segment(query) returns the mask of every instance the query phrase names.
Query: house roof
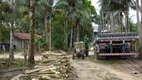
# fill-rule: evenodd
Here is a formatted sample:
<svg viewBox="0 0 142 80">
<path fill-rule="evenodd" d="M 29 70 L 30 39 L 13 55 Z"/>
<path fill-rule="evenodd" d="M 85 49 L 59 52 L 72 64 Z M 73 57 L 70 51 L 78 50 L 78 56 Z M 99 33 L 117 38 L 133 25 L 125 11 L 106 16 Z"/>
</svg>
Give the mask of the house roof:
<svg viewBox="0 0 142 80">
<path fill-rule="evenodd" d="M 30 38 L 30 34 L 28 33 L 14 33 L 14 37 L 15 37 L 22 40 L 29 40 Z"/>
</svg>

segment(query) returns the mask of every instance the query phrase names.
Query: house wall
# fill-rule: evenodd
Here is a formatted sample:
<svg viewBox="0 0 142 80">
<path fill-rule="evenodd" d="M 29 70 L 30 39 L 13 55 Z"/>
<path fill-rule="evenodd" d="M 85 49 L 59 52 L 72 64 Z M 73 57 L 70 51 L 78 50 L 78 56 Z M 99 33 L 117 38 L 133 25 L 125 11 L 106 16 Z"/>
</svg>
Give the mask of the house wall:
<svg viewBox="0 0 142 80">
<path fill-rule="evenodd" d="M 16 49 L 22 49 L 22 41 L 18 39 L 14 38 L 13 40 L 13 44 L 16 45 Z"/>
<path fill-rule="evenodd" d="M 25 40 L 17 39 L 15 36 L 13 39 L 13 44 L 16 45 L 16 49 L 24 49 L 24 45 L 25 45 L 25 49 L 28 49 L 29 40 Z"/>
<path fill-rule="evenodd" d="M 26 50 L 28 47 L 28 41 L 26 41 L 14 38 L 13 43 L 14 41 L 14 45 L 16 45 L 16 49 L 24 49 L 24 43 L 25 45 Z"/>
</svg>

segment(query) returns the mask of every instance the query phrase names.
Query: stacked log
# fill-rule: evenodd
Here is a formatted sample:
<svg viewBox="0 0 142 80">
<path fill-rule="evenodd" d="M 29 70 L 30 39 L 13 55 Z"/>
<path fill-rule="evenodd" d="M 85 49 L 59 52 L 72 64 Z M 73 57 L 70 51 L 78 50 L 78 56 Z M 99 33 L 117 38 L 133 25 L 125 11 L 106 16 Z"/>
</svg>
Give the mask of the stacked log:
<svg viewBox="0 0 142 80">
<path fill-rule="evenodd" d="M 66 55 L 68 54 L 64 53 L 56 53 L 50 52 L 47 52 L 43 53 L 42 61 L 36 66 L 32 69 L 28 70 L 25 71 L 25 73 L 28 77 L 28 79 L 26 79 L 24 76 L 25 80 L 27 80 L 69 80 L 70 74 L 75 77 L 77 77 L 77 76 L 74 70 L 75 70 L 71 65 L 70 57 Z"/>
</svg>

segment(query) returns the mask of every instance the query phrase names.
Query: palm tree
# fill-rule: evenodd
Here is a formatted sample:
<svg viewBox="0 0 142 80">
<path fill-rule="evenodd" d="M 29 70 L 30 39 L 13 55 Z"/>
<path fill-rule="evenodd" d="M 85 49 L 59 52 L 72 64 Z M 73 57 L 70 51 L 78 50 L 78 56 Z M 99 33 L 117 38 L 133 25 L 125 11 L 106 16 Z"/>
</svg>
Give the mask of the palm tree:
<svg viewBox="0 0 142 80">
<path fill-rule="evenodd" d="M 51 42 L 52 44 L 51 39 L 51 34 L 52 36 L 51 31 L 51 22 L 52 16 L 51 18 L 53 11 L 53 6 L 54 0 L 40 0 L 38 1 L 39 9 L 44 12 L 43 16 L 44 14 L 44 18 L 45 24 L 44 22 L 45 26 L 45 38 L 46 42 L 49 42 L 49 49 L 51 52 L 51 44 L 52 46 Z M 48 36 L 48 31 L 49 31 L 49 35 Z M 49 29 L 49 30 L 48 30 L 48 29 Z"/>
<path fill-rule="evenodd" d="M 79 41 L 80 33 L 79 35 L 80 31 L 81 30 L 79 30 L 81 25 L 84 23 L 86 24 L 89 23 L 90 25 L 91 20 L 90 15 L 91 15 L 88 8 L 86 6 L 84 2 L 84 0 L 59 0 L 56 5 L 56 8 L 60 9 L 64 9 L 62 10 L 66 11 L 66 14 L 65 14 L 69 20 L 68 21 L 70 21 L 72 25 L 76 27 L 72 27 L 70 29 L 71 34 L 70 39 L 70 48 L 72 48 L 73 38 L 73 33 L 75 33 L 73 30 L 75 28 L 76 29 L 76 41 Z M 65 24 L 66 22 L 67 20 L 65 20 Z M 65 26 L 64 28 L 66 28 Z M 66 38 L 65 40 L 67 40 Z M 67 36 L 66 37 L 67 39 Z"/>
<path fill-rule="evenodd" d="M 64 16 L 65 14 L 65 20 L 64 18 L 65 23 L 64 28 L 65 31 L 64 31 L 66 35 L 65 39 L 66 45 L 67 47 L 68 38 L 67 40 L 68 37 L 66 33 L 67 31 L 66 32 L 67 28 L 68 23 L 67 25 L 68 22 L 70 25 L 72 24 L 73 19 L 72 21 L 72 17 L 71 12 L 73 8 L 75 5 L 75 0 L 71 1 L 72 0 L 60 0 L 56 3 L 55 8 L 57 9 L 61 9 L 65 12 Z M 70 48 L 72 46 L 72 42 L 74 41 L 72 41 L 73 33 L 73 28 L 72 25 L 70 28 Z"/>
<path fill-rule="evenodd" d="M 65 38 L 64 36 L 65 47 L 68 48 L 68 36 L 67 32 L 69 24 L 68 25 L 69 21 L 69 15 L 68 17 L 69 8 L 67 0 L 58 0 L 55 6 L 53 7 L 56 9 L 58 9 L 62 10 L 62 11 L 64 15 L 64 32 Z"/>
<path fill-rule="evenodd" d="M 34 53 L 35 49 L 34 51 L 35 47 L 34 45 L 35 37 L 35 0 L 30 0 L 30 36 L 29 47 L 29 51 L 28 62 L 28 66 L 31 67 L 35 64 L 34 55 L 35 51 Z"/>
<path fill-rule="evenodd" d="M 124 30 L 126 31 L 130 31 L 129 24 L 128 18 L 129 19 L 128 17 L 129 13 L 128 13 L 130 5 L 129 7 L 129 3 L 131 3 L 133 6 L 134 4 L 132 0 L 99 0 L 101 8 L 101 12 L 113 12 L 120 11 L 124 13 L 125 15 L 125 24 L 127 29 Z M 122 13 L 120 14 L 121 16 L 121 20 L 122 18 Z"/>
<path fill-rule="evenodd" d="M 9 65 L 11 65 L 14 60 L 14 53 L 13 40 L 13 36 L 14 28 L 13 30 L 14 26 L 14 0 L 11 0 L 11 20 L 10 33 L 10 51 L 9 58 L 10 62 L 9 60 Z"/>
<path fill-rule="evenodd" d="M 6 1 L 1 1 L 0 6 L 1 11 L 0 9 L 1 15 L 5 15 L 6 16 L 1 18 L 4 19 L 3 22 L 4 23 L 0 23 L 7 27 L 10 27 L 10 47 L 9 60 L 9 65 L 11 65 L 14 60 L 14 56 L 13 43 L 13 35 L 14 21 L 14 0 L 9 0 L 11 1 L 4 0 Z M 11 23 L 11 25 L 8 24 Z M 12 4 L 9 4 L 10 3 Z"/>
</svg>

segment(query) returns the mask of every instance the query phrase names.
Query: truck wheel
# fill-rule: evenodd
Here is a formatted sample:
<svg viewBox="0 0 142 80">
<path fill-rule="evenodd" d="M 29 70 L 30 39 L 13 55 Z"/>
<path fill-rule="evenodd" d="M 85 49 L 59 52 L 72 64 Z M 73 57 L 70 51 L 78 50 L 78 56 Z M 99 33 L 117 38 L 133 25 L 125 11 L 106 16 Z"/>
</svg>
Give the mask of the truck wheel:
<svg viewBox="0 0 142 80">
<path fill-rule="evenodd" d="M 85 55 L 87 58 L 88 54 L 88 50 L 85 50 Z"/>
<path fill-rule="evenodd" d="M 75 57 L 73 54 L 72 57 L 73 61 Z"/>
<path fill-rule="evenodd" d="M 72 58 L 74 61 L 75 57 L 75 53 L 72 54 Z"/>
<path fill-rule="evenodd" d="M 83 53 L 82 55 L 82 59 L 86 58 L 85 57 Z"/>
</svg>

